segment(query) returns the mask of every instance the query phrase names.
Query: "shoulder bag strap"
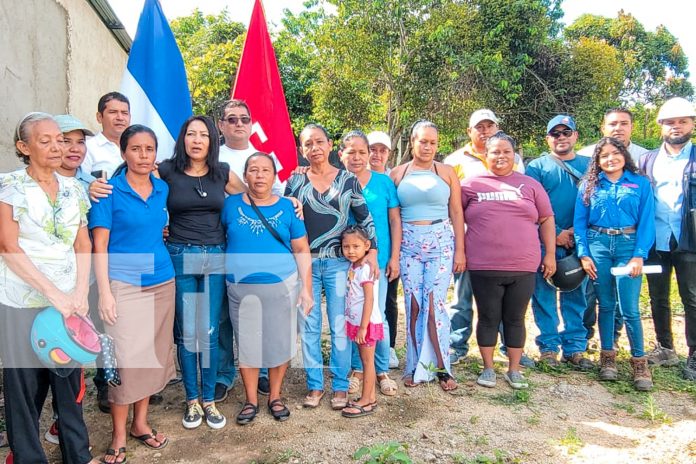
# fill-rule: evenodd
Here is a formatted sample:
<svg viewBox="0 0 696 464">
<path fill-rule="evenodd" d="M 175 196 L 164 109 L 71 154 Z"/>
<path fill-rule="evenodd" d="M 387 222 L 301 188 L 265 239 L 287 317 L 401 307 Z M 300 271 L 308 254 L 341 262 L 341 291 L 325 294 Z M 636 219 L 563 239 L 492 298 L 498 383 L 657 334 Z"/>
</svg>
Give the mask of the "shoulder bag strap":
<svg viewBox="0 0 696 464">
<path fill-rule="evenodd" d="M 292 249 L 286 244 L 280 236 L 278 232 L 271 226 L 265 217 L 255 203 L 251 197 L 248 194 L 247 197 L 249 199 L 250 205 L 271 235 L 289 251 L 292 253 Z"/>
<path fill-rule="evenodd" d="M 561 160 L 553 154 L 549 153 L 548 156 L 566 172 L 570 175 L 574 182 L 576 186 L 579 184 L 582 176 L 578 176 L 578 174 L 569 168 L 566 163 Z M 580 155 L 575 155 L 578 156 Z"/>
</svg>

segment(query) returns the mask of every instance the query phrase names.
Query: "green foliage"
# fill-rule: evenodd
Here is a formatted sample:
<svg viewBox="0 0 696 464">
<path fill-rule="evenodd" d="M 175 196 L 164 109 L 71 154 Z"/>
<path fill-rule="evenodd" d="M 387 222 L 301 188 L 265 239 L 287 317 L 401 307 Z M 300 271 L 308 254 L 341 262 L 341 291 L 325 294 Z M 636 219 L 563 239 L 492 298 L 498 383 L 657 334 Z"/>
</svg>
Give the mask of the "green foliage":
<svg viewBox="0 0 696 464">
<path fill-rule="evenodd" d="M 668 424 L 672 423 L 672 419 L 663 411 L 659 407 L 659 406 L 651 393 L 646 398 L 644 405 L 644 409 L 641 417 L 653 423 L 660 422 L 658 423 Z"/>
<path fill-rule="evenodd" d="M 577 431 L 574 427 L 570 427 L 567 431 L 565 436 L 558 441 L 559 445 L 566 448 L 567 453 L 570 455 L 576 454 L 584 445 L 583 441 L 577 436 Z"/>
<path fill-rule="evenodd" d="M 408 453 L 408 444 L 394 441 L 376 444 L 369 447 L 362 447 L 355 452 L 353 456 L 353 460 L 360 461 L 365 464 L 410 464 L 413 462 Z"/>
<path fill-rule="evenodd" d="M 452 458 L 455 464 L 517 464 L 521 463 L 521 460 L 510 456 L 502 450 L 496 449 L 493 456 L 480 455 L 470 458 L 468 458 L 460 454 L 453 455 Z"/>
<path fill-rule="evenodd" d="M 514 390 L 509 393 L 502 393 L 491 396 L 491 400 L 498 403 L 506 405 L 510 405 L 529 404 L 531 397 L 531 393 L 527 388 L 522 390 Z"/>
</svg>

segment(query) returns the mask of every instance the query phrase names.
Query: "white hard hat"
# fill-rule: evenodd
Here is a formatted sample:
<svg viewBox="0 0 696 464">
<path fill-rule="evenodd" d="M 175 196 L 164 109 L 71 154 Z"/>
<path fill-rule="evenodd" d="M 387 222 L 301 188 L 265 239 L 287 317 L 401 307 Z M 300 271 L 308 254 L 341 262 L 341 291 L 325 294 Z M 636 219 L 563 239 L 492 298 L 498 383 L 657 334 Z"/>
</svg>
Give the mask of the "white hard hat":
<svg viewBox="0 0 696 464">
<path fill-rule="evenodd" d="M 377 144 L 382 144 L 386 146 L 388 150 L 391 150 L 391 140 L 388 134 L 384 132 L 380 131 L 372 131 L 367 136 L 369 145 L 371 146 Z"/>
<path fill-rule="evenodd" d="M 696 111 L 692 103 L 685 99 L 680 97 L 676 97 L 666 101 L 660 108 L 657 117 L 657 121 L 659 124 L 662 120 L 682 117 L 696 117 Z"/>
</svg>

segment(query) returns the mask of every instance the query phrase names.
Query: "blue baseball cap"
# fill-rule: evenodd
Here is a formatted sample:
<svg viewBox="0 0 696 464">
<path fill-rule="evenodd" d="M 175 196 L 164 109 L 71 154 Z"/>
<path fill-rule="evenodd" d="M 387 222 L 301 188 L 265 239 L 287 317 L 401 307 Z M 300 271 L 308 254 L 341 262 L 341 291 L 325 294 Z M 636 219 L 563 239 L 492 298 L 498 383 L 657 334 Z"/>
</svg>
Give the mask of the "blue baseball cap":
<svg viewBox="0 0 696 464">
<path fill-rule="evenodd" d="M 54 116 L 55 121 L 57 122 L 60 129 L 64 134 L 75 130 L 81 130 L 85 136 L 94 136 L 93 132 L 88 129 L 84 124 L 75 117 L 69 114 L 63 114 Z"/>
<path fill-rule="evenodd" d="M 547 127 L 547 134 L 550 133 L 553 128 L 559 125 L 563 125 L 576 132 L 576 124 L 574 120 L 571 116 L 561 114 L 554 117 L 548 122 Z"/>
</svg>

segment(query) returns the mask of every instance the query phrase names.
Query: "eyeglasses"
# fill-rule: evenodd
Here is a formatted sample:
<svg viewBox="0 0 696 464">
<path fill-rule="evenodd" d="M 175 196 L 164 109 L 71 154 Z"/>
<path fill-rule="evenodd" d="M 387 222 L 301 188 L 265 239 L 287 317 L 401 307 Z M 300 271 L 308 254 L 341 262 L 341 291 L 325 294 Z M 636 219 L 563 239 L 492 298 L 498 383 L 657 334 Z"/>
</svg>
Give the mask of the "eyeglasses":
<svg viewBox="0 0 696 464">
<path fill-rule="evenodd" d="M 240 122 L 245 125 L 250 123 L 251 121 L 250 117 L 246 116 L 236 117 L 238 116 L 229 116 L 228 118 L 224 119 L 228 124 L 233 125 L 237 125 L 239 121 Z"/>
<path fill-rule="evenodd" d="M 569 129 L 563 129 L 565 130 L 554 131 L 549 133 L 548 135 L 556 139 L 562 137 L 560 136 L 568 137 L 572 136 L 573 132 L 573 130 Z"/>
</svg>

